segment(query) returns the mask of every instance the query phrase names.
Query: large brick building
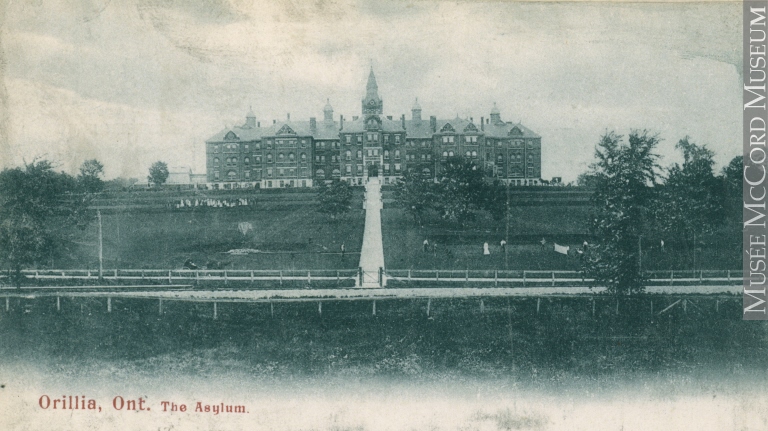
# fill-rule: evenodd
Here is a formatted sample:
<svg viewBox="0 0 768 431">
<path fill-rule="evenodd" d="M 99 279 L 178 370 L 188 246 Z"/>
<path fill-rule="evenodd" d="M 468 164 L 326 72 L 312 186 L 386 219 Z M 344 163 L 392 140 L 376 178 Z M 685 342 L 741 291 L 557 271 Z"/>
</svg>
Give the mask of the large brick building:
<svg viewBox="0 0 768 431">
<path fill-rule="evenodd" d="M 206 180 L 213 188 L 261 187 L 311 187 L 315 182 L 337 178 L 355 184 L 362 184 L 368 176 L 380 176 L 385 183 L 391 183 L 408 170 L 429 177 L 439 175 L 441 161 L 452 156 L 463 156 L 473 160 L 484 169 L 487 175 L 515 185 L 532 185 L 541 183 L 541 137 L 520 124 L 502 121 L 498 108 L 494 105 L 489 118 L 481 117 L 477 124 L 473 118 L 440 120 L 435 117 L 423 120 L 418 98 L 412 107 L 410 119 L 403 115 L 397 119 L 383 115 L 383 105 L 374 74 L 371 69 L 362 103 L 362 115 L 346 119 L 342 115 L 336 121 L 330 102 L 324 108 L 322 121 L 313 117 L 306 121 L 275 121 L 270 125 L 261 126 L 252 111 L 247 114 L 245 125 L 224 129 L 206 141 Z"/>
</svg>

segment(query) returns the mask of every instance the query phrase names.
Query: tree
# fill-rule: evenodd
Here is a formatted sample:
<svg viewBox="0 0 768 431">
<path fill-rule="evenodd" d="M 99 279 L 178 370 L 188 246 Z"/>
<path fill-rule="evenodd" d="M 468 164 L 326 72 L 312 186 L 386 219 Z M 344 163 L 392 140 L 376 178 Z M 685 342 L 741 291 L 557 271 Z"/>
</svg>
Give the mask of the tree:
<svg viewBox="0 0 768 431">
<path fill-rule="evenodd" d="M 685 137 L 677 143 L 676 148 L 683 152 L 684 160 L 683 165 L 675 164 L 667 170 L 667 179 L 659 189 L 659 199 L 656 214 L 660 232 L 670 238 L 684 243 L 690 241 L 693 245 L 694 236 L 710 232 L 723 224 L 725 216 L 725 203 L 724 199 L 725 185 L 722 180 L 716 177 L 713 170 L 715 154 L 704 145 L 699 146 Z"/>
<path fill-rule="evenodd" d="M 444 220 L 455 222 L 463 226 L 467 222 L 475 220 L 475 211 L 481 209 L 484 199 L 487 195 L 483 171 L 470 160 L 460 157 L 450 157 L 442 163 L 442 170 L 436 190 L 437 198 L 434 202 L 434 206 Z"/>
<path fill-rule="evenodd" d="M 347 212 L 351 209 L 352 191 L 352 187 L 346 182 L 335 179 L 329 184 L 321 182 L 318 192 L 318 196 L 319 204 L 318 211 L 325 214 L 329 214 L 333 220 L 338 216 Z"/>
<path fill-rule="evenodd" d="M 168 168 L 166 162 L 158 161 L 151 165 L 149 169 L 149 174 L 148 179 L 149 183 L 160 186 L 166 182 L 168 178 L 169 174 Z"/>
<path fill-rule="evenodd" d="M 80 173 L 77 178 L 77 180 L 81 188 L 87 193 L 96 193 L 101 192 L 104 188 L 104 183 L 101 177 L 103 173 L 104 166 L 97 159 L 85 160 L 80 168 Z"/>
<path fill-rule="evenodd" d="M 488 211 L 494 220 L 498 221 L 502 220 L 507 216 L 509 204 L 508 195 L 509 190 L 507 185 L 498 180 L 496 180 L 489 185 L 485 185 L 484 190 L 485 198 L 483 202 L 483 208 Z"/>
<path fill-rule="evenodd" d="M 89 202 L 88 197 L 78 193 L 79 189 L 76 179 L 69 175 L 55 172 L 51 163 L 43 160 L 30 163 L 21 168 L 6 169 L 0 172 L 0 257 L 13 271 L 12 279 L 18 288 L 22 279 L 21 269 L 51 255 L 62 243 L 66 230 L 74 225 L 84 228 L 93 216 L 87 209 Z"/>
<path fill-rule="evenodd" d="M 424 176 L 412 171 L 408 171 L 403 176 L 395 185 L 394 194 L 395 199 L 414 220 L 418 225 L 423 226 L 427 215 L 431 209 L 436 196 L 435 183 L 431 178 L 424 178 Z"/>
<path fill-rule="evenodd" d="M 624 144 L 622 137 L 612 132 L 603 136 L 595 151 L 596 162 L 592 165 L 590 174 L 595 176 L 595 189 L 592 199 L 594 213 L 590 225 L 590 232 L 596 240 L 588 250 L 584 262 L 585 271 L 599 283 L 604 284 L 612 294 L 626 294 L 642 292 L 644 288 L 644 280 L 640 268 L 639 242 L 648 222 L 647 207 L 653 202 L 658 156 L 654 152 L 659 139 L 642 132 L 633 131 L 629 136 L 628 144 Z"/>
</svg>

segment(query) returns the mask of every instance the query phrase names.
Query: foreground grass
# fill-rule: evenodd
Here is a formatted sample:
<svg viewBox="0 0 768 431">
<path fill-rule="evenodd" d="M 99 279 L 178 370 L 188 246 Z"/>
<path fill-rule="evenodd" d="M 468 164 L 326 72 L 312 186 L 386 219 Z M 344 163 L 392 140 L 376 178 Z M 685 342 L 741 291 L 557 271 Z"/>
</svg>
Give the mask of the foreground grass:
<svg viewBox="0 0 768 431">
<path fill-rule="evenodd" d="M 20 301 L 0 322 L 0 360 L 34 362 L 76 375 L 108 369 L 147 374 L 162 372 L 197 375 L 235 371 L 258 377 L 338 375 L 414 378 L 470 377 L 499 378 L 525 381 L 623 378 L 630 375 L 656 375 L 718 373 L 722 375 L 768 368 L 768 347 L 765 322 L 741 322 L 738 301 L 722 302 L 716 311 L 712 299 L 700 298 L 685 311 L 679 306 L 660 316 L 657 311 L 669 301 L 656 297 L 656 314 L 649 313 L 650 297 L 622 301 L 619 315 L 612 299 L 598 298 L 594 317 L 589 299 L 562 299 L 542 301 L 538 315 L 536 300 L 485 299 L 482 313 L 477 300 L 432 300 L 428 317 L 426 300 L 378 300 L 374 316 L 371 301 L 325 301 L 320 314 L 316 303 L 241 304 L 218 303 L 218 320 L 212 320 L 212 303 L 164 302 L 164 315 L 159 315 L 155 300 L 115 300 L 110 314 L 101 300 L 63 299 L 61 312 L 56 312 L 53 298 Z"/>
</svg>

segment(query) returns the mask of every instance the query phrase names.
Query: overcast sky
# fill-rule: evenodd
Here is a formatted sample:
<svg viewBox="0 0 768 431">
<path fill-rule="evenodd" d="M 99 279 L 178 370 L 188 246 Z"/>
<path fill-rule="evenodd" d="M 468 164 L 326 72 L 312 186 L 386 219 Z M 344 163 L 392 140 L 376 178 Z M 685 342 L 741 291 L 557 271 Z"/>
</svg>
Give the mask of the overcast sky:
<svg viewBox="0 0 768 431">
<path fill-rule="evenodd" d="M 62 168 L 73 173 L 84 159 L 97 158 L 105 164 L 107 177 L 146 177 L 148 166 L 158 160 L 204 172 L 204 141 L 223 127 L 242 124 L 250 105 L 263 125 L 291 114 L 291 119 L 321 118 L 326 98 L 330 98 L 336 117 L 359 115 L 369 68 L 373 63 L 386 115 L 408 115 L 417 96 L 426 116 L 487 118 L 495 101 L 505 121 L 519 121 L 542 136 L 543 177 L 561 176 L 570 181 L 589 166 L 600 135 L 609 129 L 625 135 L 632 129 L 649 129 L 664 139 L 659 150 L 667 164 L 678 160 L 673 147 L 685 135 L 715 150 L 720 166 L 741 152 L 741 3 L 636 4 L 620 6 L 614 3 L 561 4 L 406 1 L 382 5 L 377 2 L 224 0 L 193 2 L 178 0 L 84 0 L 50 1 L 7 1 L 1 36 L 5 88 L 0 90 L 0 157 L 6 166 L 41 156 L 58 161 Z"/>
</svg>

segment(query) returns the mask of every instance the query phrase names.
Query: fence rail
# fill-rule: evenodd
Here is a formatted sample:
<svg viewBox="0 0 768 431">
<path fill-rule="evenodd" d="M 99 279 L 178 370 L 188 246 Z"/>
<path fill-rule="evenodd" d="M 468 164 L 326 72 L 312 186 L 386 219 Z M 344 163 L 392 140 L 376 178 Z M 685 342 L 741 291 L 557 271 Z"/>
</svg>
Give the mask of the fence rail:
<svg viewBox="0 0 768 431">
<path fill-rule="evenodd" d="M 116 269 L 104 270 L 100 279 L 97 271 L 84 269 L 68 270 L 57 270 L 45 269 L 21 271 L 27 279 L 35 280 L 37 284 L 55 282 L 93 283 L 99 281 L 130 284 L 147 283 L 162 285 L 185 283 L 197 285 L 214 283 L 244 285 L 295 286 L 299 284 L 306 286 L 314 284 L 344 286 L 363 283 L 363 275 L 373 276 L 373 274 L 365 274 L 359 269 L 330 270 L 326 269 L 304 270 L 171 270 L 149 269 Z M 457 287 L 462 283 L 475 286 L 532 287 L 594 286 L 596 282 L 579 271 L 505 270 L 381 270 L 377 275 L 379 286 L 400 287 L 438 286 Z M 716 284 L 739 285 L 743 283 L 743 270 L 669 270 L 665 271 L 645 271 L 644 275 L 650 285 L 711 285 Z M 1 274 L 0 285 L 7 281 L 7 274 Z"/>
</svg>

